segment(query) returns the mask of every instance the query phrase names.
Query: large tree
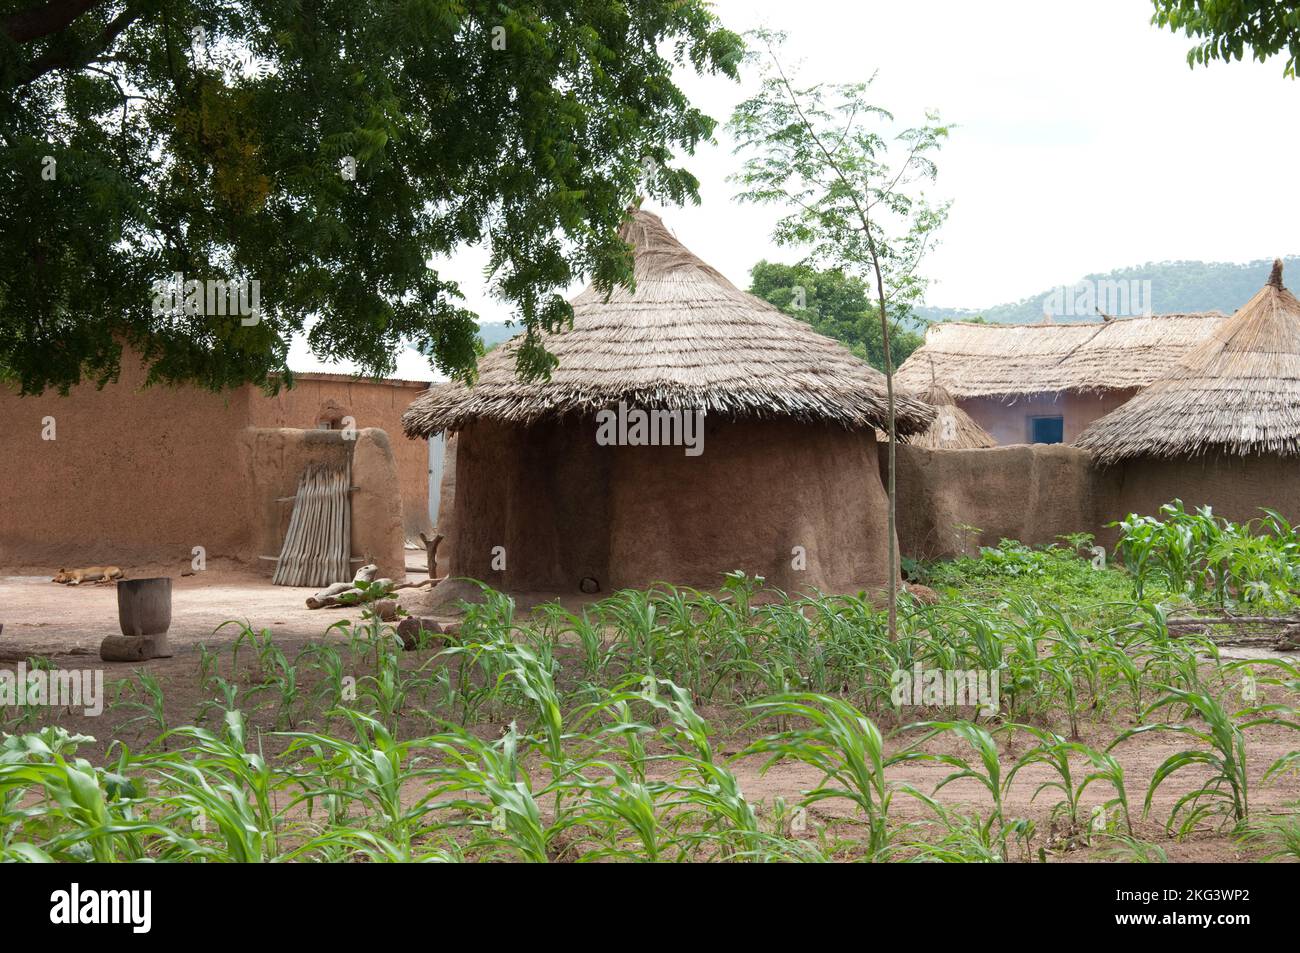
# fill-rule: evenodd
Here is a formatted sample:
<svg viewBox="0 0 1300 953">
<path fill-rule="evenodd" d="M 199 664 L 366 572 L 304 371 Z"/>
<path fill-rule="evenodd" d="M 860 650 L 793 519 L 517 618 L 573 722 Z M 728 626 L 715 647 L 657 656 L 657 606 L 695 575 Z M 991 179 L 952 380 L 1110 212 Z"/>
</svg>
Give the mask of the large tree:
<svg viewBox="0 0 1300 953">
<path fill-rule="evenodd" d="M 1300 0 L 1154 0 L 1153 23 L 1196 38 L 1198 42 L 1188 53 L 1189 65 L 1205 65 L 1214 60 L 1241 60 L 1248 47 L 1255 59 L 1262 62 L 1279 53 L 1285 53 L 1284 75 L 1295 78 L 1300 60 Z"/>
<path fill-rule="evenodd" d="M 819 269 L 807 264 L 791 265 L 760 261 L 751 270 L 751 284 L 749 291 L 791 315 L 808 323 L 817 331 L 845 343 L 856 356 L 882 371 L 885 367 L 884 334 L 875 303 L 871 300 L 868 286 L 860 277 L 846 273 L 840 268 Z M 910 327 L 911 312 L 907 304 L 900 304 L 889 316 L 890 357 L 895 365 L 901 365 L 923 342 L 922 334 Z"/>
<path fill-rule="evenodd" d="M 696 179 L 672 161 L 712 134 L 714 121 L 690 105 L 671 75 L 675 64 L 734 77 L 743 44 L 696 0 L 246 0 L 0 0 L 0 374 L 31 394 L 117 374 L 123 343 L 145 354 L 152 379 L 219 388 L 284 373 L 289 338 L 307 327 L 318 355 L 352 359 L 371 371 L 388 371 L 399 340 L 415 342 L 448 374 L 473 374 L 475 317 L 459 304 L 459 291 L 427 263 L 470 244 L 489 248 L 492 288 L 530 335 L 520 354 L 521 373 L 543 373 L 551 364 L 535 336 L 572 316 L 558 292 L 585 273 L 606 286 L 630 280 L 630 257 L 616 235 L 625 207 L 640 193 L 671 202 L 698 201 Z M 258 319 L 181 313 L 155 307 L 156 283 L 178 272 L 186 281 L 259 281 Z"/>
</svg>

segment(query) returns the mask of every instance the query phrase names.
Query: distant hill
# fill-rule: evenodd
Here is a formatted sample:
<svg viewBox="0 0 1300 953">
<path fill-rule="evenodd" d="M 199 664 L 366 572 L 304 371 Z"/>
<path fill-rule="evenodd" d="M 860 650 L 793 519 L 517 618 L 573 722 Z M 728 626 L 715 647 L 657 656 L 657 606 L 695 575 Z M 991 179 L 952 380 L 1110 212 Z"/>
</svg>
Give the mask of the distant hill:
<svg viewBox="0 0 1300 953">
<path fill-rule="evenodd" d="M 487 350 L 509 339 L 522 330 L 516 326 L 509 326 L 502 322 L 481 322 L 479 326 L 479 336 Z"/>
<path fill-rule="evenodd" d="M 1107 311 L 1105 290 L 1122 282 L 1133 295 L 1131 313 L 1140 313 L 1148 309 L 1154 313 L 1220 311 L 1229 315 L 1248 301 L 1267 281 L 1273 259 L 1240 264 L 1185 261 L 1153 263 L 1084 276 L 1080 283 L 1067 289 L 1063 296 L 1060 289 L 1049 289 L 1023 300 L 982 309 L 937 308 L 921 306 L 914 309 L 916 314 L 927 321 L 960 321 L 981 317 L 992 323 L 1037 323 L 1043 319 L 1045 303 L 1053 307 L 1053 321 L 1064 323 L 1098 320 L 1095 310 L 1072 306 L 1074 302 L 1085 303 L 1087 286 L 1094 287 L 1098 307 Z M 1300 290 L 1300 257 L 1284 257 L 1284 268 L 1292 286 Z M 1145 287 L 1139 283 L 1150 281 L 1148 301 Z M 1059 304 L 1064 298 L 1067 303 L 1063 309 Z"/>
</svg>

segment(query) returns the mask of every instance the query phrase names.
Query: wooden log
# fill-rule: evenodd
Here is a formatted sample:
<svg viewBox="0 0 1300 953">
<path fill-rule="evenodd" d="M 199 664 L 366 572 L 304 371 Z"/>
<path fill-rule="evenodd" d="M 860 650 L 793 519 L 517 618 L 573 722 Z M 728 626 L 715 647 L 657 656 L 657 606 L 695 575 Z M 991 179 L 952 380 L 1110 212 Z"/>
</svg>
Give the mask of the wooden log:
<svg viewBox="0 0 1300 953">
<path fill-rule="evenodd" d="M 1219 616 L 1169 618 L 1166 623 L 1171 626 L 1180 625 L 1209 624 L 1267 624 L 1278 625 L 1295 624 L 1300 620 L 1293 616 L 1238 616 L 1223 615 Z"/>
<path fill-rule="evenodd" d="M 148 654 L 149 646 L 144 638 L 115 635 L 111 635 L 103 639 L 100 646 L 100 658 L 105 661 L 132 662 L 144 661 L 153 656 Z"/>
<path fill-rule="evenodd" d="M 428 575 L 432 578 L 436 576 L 436 555 L 439 545 L 445 538 L 444 534 L 435 532 L 435 536 L 431 539 L 425 536 L 424 532 L 419 533 L 419 537 L 424 544 L 426 549 L 427 569 Z"/>
</svg>

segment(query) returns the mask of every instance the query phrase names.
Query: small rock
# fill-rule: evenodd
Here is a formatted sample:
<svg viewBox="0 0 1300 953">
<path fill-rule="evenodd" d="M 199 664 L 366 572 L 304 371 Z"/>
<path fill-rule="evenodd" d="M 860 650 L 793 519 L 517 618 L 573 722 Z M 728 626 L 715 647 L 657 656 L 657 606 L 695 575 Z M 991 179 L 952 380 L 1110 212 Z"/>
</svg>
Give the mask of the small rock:
<svg viewBox="0 0 1300 953">
<path fill-rule="evenodd" d="M 398 634 L 402 641 L 404 650 L 410 651 L 419 648 L 421 642 L 420 631 L 433 635 L 441 634 L 443 630 L 441 625 L 432 619 L 425 619 L 413 617 L 407 617 L 398 624 L 397 629 Z M 426 634 L 425 639 L 426 648 L 431 642 Z"/>
<path fill-rule="evenodd" d="M 375 602 L 374 610 L 381 620 L 385 622 L 395 622 L 398 618 L 398 603 L 394 600 L 386 600 Z"/>
<path fill-rule="evenodd" d="M 915 583 L 904 583 L 904 591 L 911 595 L 919 602 L 925 605 L 931 605 L 940 601 L 937 593 L 929 587 Z"/>
<path fill-rule="evenodd" d="M 580 589 L 583 593 L 590 594 L 594 594 L 600 592 L 600 586 L 598 581 L 594 577 L 586 576 L 580 582 Z"/>
</svg>

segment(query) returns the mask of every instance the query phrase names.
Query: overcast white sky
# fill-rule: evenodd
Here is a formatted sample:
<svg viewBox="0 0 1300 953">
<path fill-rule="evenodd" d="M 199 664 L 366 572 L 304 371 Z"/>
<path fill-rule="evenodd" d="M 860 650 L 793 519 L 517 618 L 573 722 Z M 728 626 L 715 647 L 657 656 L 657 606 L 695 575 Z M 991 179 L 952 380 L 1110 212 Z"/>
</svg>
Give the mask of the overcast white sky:
<svg viewBox="0 0 1300 953">
<path fill-rule="evenodd" d="M 800 79 L 850 83 L 878 72 L 873 98 L 905 124 L 920 122 L 927 107 L 958 127 L 938 157 L 940 175 L 933 196 L 955 202 L 925 271 L 932 281 L 927 304 L 978 308 L 1014 300 L 1115 267 L 1175 259 L 1242 261 L 1300 252 L 1300 82 L 1283 78 L 1281 60 L 1187 67 L 1188 39 L 1151 26 L 1148 0 L 997 0 L 991 3 L 949 0 L 718 0 L 717 15 L 733 31 L 766 25 L 789 33 L 786 55 L 800 65 Z M 683 209 L 653 207 L 684 243 L 744 288 L 749 269 L 758 259 L 793 261 L 799 256 L 769 240 L 778 209 L 737 204 L 728 177 L 740 164 L 721 129 L 717 145 L 706 145 L 685 163 L 701 180 L 702 205 Z M 702 80 L 687 72 L 679 80 L 696 104 L 721 121 L 754 89 L 752 73 L 740 84 L 718 79 Z M 486 321 L 509 318 L 502 305 L 486 296 L 481 254 L 469 251 L 442 265 Z"/>
</svg>

